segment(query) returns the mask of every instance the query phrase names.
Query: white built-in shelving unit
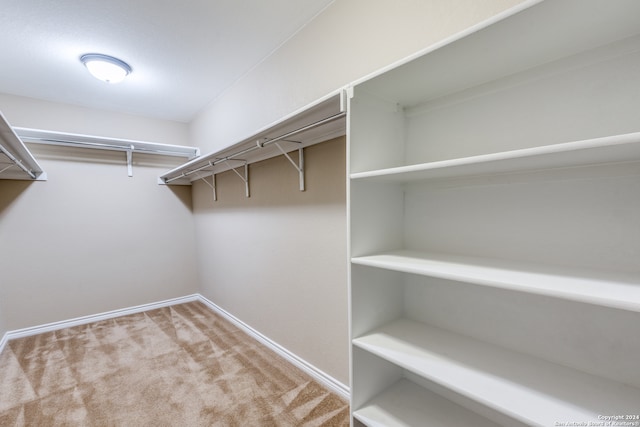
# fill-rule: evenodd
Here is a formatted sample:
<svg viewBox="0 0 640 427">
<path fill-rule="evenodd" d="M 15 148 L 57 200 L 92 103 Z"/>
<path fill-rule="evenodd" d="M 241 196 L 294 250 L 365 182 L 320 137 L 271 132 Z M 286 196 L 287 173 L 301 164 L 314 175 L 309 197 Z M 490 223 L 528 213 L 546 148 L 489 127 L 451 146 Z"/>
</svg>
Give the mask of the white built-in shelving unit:
<svg viewBox="0 0 640 427">
<path fill-rule="evenodd" d="M 354 426 L 519 426 L 596 425 L 611 416 L 640 425 L 640 173 L 640 19 L 640 2 L 633 0 L 550 0 L 527 3 L 350 86 L 347 126 L 349 153 L 349 221 L 352 409 Z"/>
</svg>

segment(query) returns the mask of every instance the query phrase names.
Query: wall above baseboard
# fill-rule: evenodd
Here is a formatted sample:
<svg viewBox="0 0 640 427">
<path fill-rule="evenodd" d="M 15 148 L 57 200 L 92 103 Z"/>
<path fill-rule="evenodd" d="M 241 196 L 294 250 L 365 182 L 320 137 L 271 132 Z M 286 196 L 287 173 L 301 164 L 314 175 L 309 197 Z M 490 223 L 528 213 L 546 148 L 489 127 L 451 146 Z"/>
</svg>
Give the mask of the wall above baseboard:
<svg viewBox="0 0 640 427">
<path fill-rule="evenodd" d="M 291 363 L 299 368 L 330 389 L 348 400 L 350 396 L 350 391 L 349 387 L 306 361 L 262 334 L 215 304 L 203 296 L 198 293 L 198 300 L 206 305 L 213 311 L 217 312 L 246 333 L 284 358 Z"/>
<path fill-rule="evenodd" d="M 200 296 L 197 293 L 192 295 L 170 299 L 158 302 L 140 305 L 81 317 L 20 329 L 13 331 L 8 331 L 5 335 L 5 340 L 8 341 L 12 339 L 25 337 L 90 323 L 151 310 L 164 307 L 198 300 Z"/>
</svg>

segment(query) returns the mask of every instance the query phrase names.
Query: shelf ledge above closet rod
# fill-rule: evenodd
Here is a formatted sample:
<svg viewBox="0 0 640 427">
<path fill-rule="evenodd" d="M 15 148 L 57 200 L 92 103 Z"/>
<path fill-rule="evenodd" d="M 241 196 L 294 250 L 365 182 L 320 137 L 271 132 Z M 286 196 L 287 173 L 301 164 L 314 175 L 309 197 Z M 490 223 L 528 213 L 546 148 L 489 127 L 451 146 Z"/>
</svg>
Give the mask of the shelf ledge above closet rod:
<svg viewBox="0 0 640 427">
<path fill-rule="evenodd" d="M 159 184 L 184 185 L 191 185 L 191 182 L 232 169 L 225 161 L 232 160 L 243 160 L 250 164 L 301 149 L 305 147 L 329 140 L 346 134 L 346 122 L 345 97 L 343 91 L 338 91 L 286 117 L 280 121 L 259 131 L 252 136 L 224 149 L 201 156 L 167 172 L 159 177 Z M 289 159 L 302 175 L 303 165 L 297 165 Z M 301 190 L 304 182 L 301 177 Z"/>
<path fill-rule="evenodd" d="M 35 129 L 14 127 L 16 133 L 24 142 L 39 144 L 81 148 L 85 148 L 107 150 L 129 152 L 136 152 L 169 156 L 184 157 L 188 159 L 197 158 L 200 154 L 199 148 L 195 147 L 131 140 L 67 133 Z"/>
<path fill-rule="evenodd" d="M 29 180 L 35 180 L 42 181 L 46 180 L 46 174 L 28 149 L 9 124 L 3 114 L 0 111 L 0 179 Z"/>
</svg>

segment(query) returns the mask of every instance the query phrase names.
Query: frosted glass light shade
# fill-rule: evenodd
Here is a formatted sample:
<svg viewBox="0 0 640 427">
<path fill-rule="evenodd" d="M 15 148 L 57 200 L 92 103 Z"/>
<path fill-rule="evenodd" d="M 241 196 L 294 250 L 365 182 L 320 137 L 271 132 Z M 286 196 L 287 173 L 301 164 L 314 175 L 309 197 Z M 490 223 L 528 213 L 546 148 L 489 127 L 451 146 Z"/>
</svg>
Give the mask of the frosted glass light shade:
<svg viewBox="0 0 640 427">
<path fill-rule="evenodd" d="M 110 83 L 119 83 L 132 71 L 131 67 L 125 62 L 113 57 L 101 54 L 85 54 L 80 58 L 90 73 L 98 79 Z"/>
</svg>

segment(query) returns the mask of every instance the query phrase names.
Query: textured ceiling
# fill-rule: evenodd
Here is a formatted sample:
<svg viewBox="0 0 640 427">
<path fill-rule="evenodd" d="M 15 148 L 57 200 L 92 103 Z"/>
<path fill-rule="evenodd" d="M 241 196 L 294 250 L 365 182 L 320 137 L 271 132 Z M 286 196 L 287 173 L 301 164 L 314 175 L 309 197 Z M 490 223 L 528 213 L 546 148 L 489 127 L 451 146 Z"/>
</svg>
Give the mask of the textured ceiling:
<svg viewBox="0 0 640 427">
<path fill-rule="evenodd" d="M 0 93 L 4 93 L 186 122 L 218 95 L 265 58 L 334 0 L 4 0 L 0 1 Z M 83 53 L 102 53 L 117 57 L 132 65 L 133 73 L 121 84 L 109 85 L 91 77 L 78 59 Z"/>
</svg>

